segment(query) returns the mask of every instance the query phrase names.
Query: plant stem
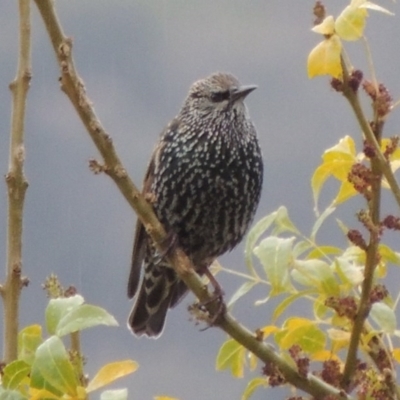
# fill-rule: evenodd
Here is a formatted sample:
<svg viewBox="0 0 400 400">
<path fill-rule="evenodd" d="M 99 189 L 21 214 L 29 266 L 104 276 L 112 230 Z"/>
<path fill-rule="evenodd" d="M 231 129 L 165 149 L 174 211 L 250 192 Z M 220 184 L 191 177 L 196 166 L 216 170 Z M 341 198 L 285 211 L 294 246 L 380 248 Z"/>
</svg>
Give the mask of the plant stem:
<svg viewBox="0 0 400 400">
<path fill-rule="evenodd" d="M 1 288 L 1 295 L 3 300 L 4 316 L 4 330 L 3 353 L 4 361 L 8 363 L 17 358 L 17 344 L 19 317 L 19 303 L 21 288 L 25 281 L 21 279 L 22 263 L 22 239 L 23 209 L 25 194 L 28 185 L 23 172 L 23 165 L 25 157 L 24 140 L 24 122 L 27 93 L 31 76 L 30 33 L 31 29 L 30 20 L 30 0 L 19 0 L 19 58 L 16 77 L 10 85 L 10 89 L 12 93 L 12 120 L 9 159 L 9 169 L 6 175 L 6 181 L 8 192 L 7 244 L 6 279 L 5 284 Z"/>
<path fill-rule="evenodd" d="M 371 170 L 373 178 L 371 184 L 371 197 L 368 203 L 369 215 L 372 225 L 375 229 L 369 229 L 369 242 L 366 251 L 366 257 L 362 287 L 359 305 L 351 333 L 350 342 L 342 378 L 342 387 L 347 388 L 350 383 L 353 374 L 357 366 L 357 354 L 361 336 L 364 330 L 364 323 L 369 314 L 371 307 L 370 295 L 373 284 L 374 272 L 378 262 L 378 248 L 380 240 L 379 228 L 380 224 L 380 213 L 381 191 L 382 176 L 384 173 L 384 167 L 389 167 L 391 176 L 393 176 L 390 168 L 380 149 L 383 124 L 375 114 L 374 120 L 375 132 L 373 132 L 360 105 L 358 94 L 349 84 L 349 74 L 346 65 L 342 61 L 343 77 L 343 93 L 345 97 L 349 102 L 356 116 L 364 135 L 369 143 L 373 144 L 375 155 L 370 161 L 371 165 Z"/>
</svg>

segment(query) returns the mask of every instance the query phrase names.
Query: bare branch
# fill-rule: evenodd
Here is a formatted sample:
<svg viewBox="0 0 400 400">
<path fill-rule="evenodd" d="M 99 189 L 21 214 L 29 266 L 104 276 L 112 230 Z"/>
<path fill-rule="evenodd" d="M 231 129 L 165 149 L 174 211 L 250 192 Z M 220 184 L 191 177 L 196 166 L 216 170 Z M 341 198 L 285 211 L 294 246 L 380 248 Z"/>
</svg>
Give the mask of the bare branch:
<svg viewBox="0 0 400 400">
<path fill-rule="evenodd" d="M 19 301 L 21 289 L 25 281 L 21 279 L 22 263 L 22 233 L 23 209 L 25 194 L 28 184 L 24 175 L 23 166 L 25 157 L 24 140 L 24 123 L 27 94 L 31 77 L 31 57 L 30 48 L 31 44 L 30 35 L 31 28 L 30 21 L 30 1 L 19 0 L 19 59 L 16 77 L 10 85 L 12 96 L 12 120 L 9 159 L 9 169 L 6 175 L 6 181 L 8 192 L 7 248 L 6 281 L 0 292 L 3 299 L 4 315 L 4 330 L 3 355 L 5 362 L 9 362 L 17 358 L 17 345 L 19 314 Z"/>
</svg>

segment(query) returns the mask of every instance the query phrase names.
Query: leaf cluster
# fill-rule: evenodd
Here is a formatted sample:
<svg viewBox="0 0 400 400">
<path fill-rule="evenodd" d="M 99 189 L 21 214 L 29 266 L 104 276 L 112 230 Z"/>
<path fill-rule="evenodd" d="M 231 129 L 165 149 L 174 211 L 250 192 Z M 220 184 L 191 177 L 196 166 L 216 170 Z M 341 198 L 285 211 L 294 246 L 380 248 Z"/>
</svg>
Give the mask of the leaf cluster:
<svg viewBox="0 0 400 400">
<path fill-rule="evenodd" d="M 18 337 L 18 358 L 4 366 L 2 370 L 0 392 L 0 399 L 22 400 L 27 399 L 34 400 L 49 399 L 71 399 L 82 400 L 87 399 L 89 394 L 135 371 L 138 366 L 134 361 L 126 360 L 110 363 L 103 366 L 92 379 L 88 380 L 83 371 L 84 359 L 79 348 L 67 348 L 64 343 L 64 338 L 71 335 L 71 341 L 79 339 L 79 333 L 85 329 L 102 325 L 111 326 L 119 325 L 114 317 L 100 307 L 85 303 L 82 296 L 75 294 L 70 297 L 51 298 L 45 312 L 45 320 L 47 337 L 44 337 L 42 327 L 38 325 L 27 326 L 20 331 Z M 100 399 L 120 400 L 127 399 L 127 389 L 122 389 L 105 391 L 101 394 Z"/>
</svg>

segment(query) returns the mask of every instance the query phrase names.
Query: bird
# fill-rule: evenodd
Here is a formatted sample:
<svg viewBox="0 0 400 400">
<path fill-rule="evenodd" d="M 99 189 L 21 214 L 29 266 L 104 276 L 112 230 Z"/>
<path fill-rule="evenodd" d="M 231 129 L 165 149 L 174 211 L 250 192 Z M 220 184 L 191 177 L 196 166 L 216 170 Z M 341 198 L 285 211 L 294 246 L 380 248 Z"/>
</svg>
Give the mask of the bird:
<svg viewBox="0 0 400 400">
<path fill-rule="evenodd" d="M 157 217 L 164 227 L 167 233 L 188 256 L 199 274 L 203 275 L 216 258 L 233 249 L 243 238 L 253 219 L 260 200 L 263 178 L 263 159 L 255 128 L 243 99 L 258 87 L 254 85 L 241 85 L 236 77 L 229 73 L 217 72 L 193 83 L 180 111 L 164 129 L 153 152 L 145 175 L 142 192 L 150 202 Z M 128 298 L 137 297 L 128 319 L 128 326 L 136 336 L 159 337 L 163 330 L 168 309 L 176 306 L 189 290 L 163 256 L 159 254 L 140 220 L 137 220 L 128 288 Z"/>
</svg>

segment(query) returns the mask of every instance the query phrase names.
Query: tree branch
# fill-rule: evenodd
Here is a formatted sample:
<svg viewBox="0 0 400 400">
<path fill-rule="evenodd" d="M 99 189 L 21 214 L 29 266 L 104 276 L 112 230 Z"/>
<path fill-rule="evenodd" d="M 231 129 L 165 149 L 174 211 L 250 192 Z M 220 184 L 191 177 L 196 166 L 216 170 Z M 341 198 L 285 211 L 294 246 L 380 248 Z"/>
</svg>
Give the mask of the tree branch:
<svg viewBox="0 0 400 400">
<path fill-rule="evenodd" d="M 3 353 L 4 361 L 8 363 L 17 358 L 17 345 L 19 314 L 19 302 L 21 289 L 24 282 L 21 278 L 22 262 L 22 234 L 23 212 L 25 193 L 28 185 L 23 170 L 25 156 L 24 141 L 24 123 L 27 94 L 31 77 L 30 30 L 31 32 L 30 17 L 30 2 L 25 0 L 19 0 L 19 57 L 16 77 L 10 85 L 10 89 L 12 93 L 12 116 L 9 159 L 9 169 L 6 175 L 6 181 L 8 192 L 7 246 L 6 281 L 0 292 L 3 300 L 4 316 L 4 332 Z"/>
<path fill-rule="evenodd" d="M 369 232 L 369 242 L 367 246 L 363 280 L 359 305 L 351 333 L 350 342 L 342 378 L 342 386 L 347 389 L 357 365 L 357 354 L 361 336 L 365 331 L 364 324 L 369 314 L 371 307 L 370 295 L 372 290 L 374 274 L 378 261 L 378 248 L 380 240 L 380 213 L 381 191 L 382 176 L 388 168 L 389 173 L 387 177 L 388 181 L 393 178 L 395 184 L 391 187 L 400 206 L 400 198 L 395 194 L 398 186 L 391 170 L 390 166 L 383 155 L 380 148 L 383 125 L 383 121 L 380 121 L 376 114 L 374 118 L 375 134 L 372 130 L 370 124 L 367 120 L 360 104 L 358 94 L 349 83 L 349 73 L 346 66 L 342 58 L 343 82 L 343 93 L 345 97 L 349 102 L 355 114 L 365 138 L 374 148 L 375 152 L 375 156 L 371 158 L 371 170 L 373 178 L 371 184 L 371 198 L 368 202 L 369 217 L 372 226 Z"/>
<path fill-rule="evenodd" d="M 373 147 L 375 154 L 376 162 L 380 170 L 385 177 L 388 183 L 397 203 L 400 208 L 400 188 L 393 173 L 390 163 L 385 157 L 381 150 L 380 145 L 362 109 L 357 92 L 349 85 L 349 73 L 346 65 L 342 58 L 343 82 L 344 86 L 343 90 L 343 94 L 350 104 L 356 117 L 364 136 Z"/>
<path fill-rule="evenodd" d="M 84 86 L 75 69 L 72 57 L 72 40 L 64 36 L 51 0 L 34 0 L 43 19 L 58 60 L 61 71 L 61 87 L 71 101 L 93 141 L 103 158 L 105 164 L 101 165 L 96 161 L 91 161 L 91 168 L 96 172 L 105 172 L 112 178 L 127 201 L 135 211 L 160 252 L 165 252 L 167 244 L 165 230 L 157 219 L 151 207 L 147 202 L 131 180 L 117 155 L 111 139 L 102 126 L 94 111 L 90 101 L 86 94 Z M 277 365 L 285 378 L 290 383 L 319 399 L 331 394 L 338 399 L 351 399 L 351 397 L 313 376 L 305 377 L 300 374 L 269 346 L 258 339 L 255 334 L 240 324 L 228 313 L 224 313 L 214 323 L 264 362 L 272 362 Z M 221 306 L 212 300 L 213 296 L 207 289 L 188 258 L 180 248 L 168 252 L 168 260 L 179 276 L 197 297 L 206 307 L 211 316 L 216 315 Z"/>
</svg>

